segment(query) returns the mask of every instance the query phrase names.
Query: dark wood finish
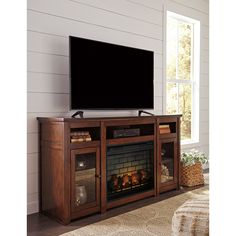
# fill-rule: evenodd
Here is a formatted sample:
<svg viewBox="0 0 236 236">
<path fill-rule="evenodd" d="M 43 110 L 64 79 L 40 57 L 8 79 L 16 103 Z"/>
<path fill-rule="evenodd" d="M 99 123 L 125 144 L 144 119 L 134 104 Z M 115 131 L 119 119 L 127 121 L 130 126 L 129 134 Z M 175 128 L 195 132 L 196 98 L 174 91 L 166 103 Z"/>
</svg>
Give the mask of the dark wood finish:
<svg viewBox="0 0 236 236">
<path fill-rule="evenodd" d="M 108 209 L 152 196 L 158 196 L 162 192 L 179 188 L 179 166 L 180 144 L 180 119 L 181 115 L 162 115 L 160 116 L 124 117 L 82 118 L 38 118 L 40 126 L 40 211 L 53 217 L 64 224 L 68 224 L 71 220 L 97 212 L 105 213 Z M 154 141 L 154 188 L 155 189 L 107 202 L 106 155 L 107 145 L 118 145 L 142 142 Z M 75 210 L 72 206 L 74 191 L 74 177 L 73 156 L 77 153 L 82 153 L 88 151 L 96 151 L 97 155 L 97 164 L 96 174 L 99 178 L 97 182 L 97 199 L 96 203 L 85 207 L 80 207 Z M 161 144 L 171 140 L 174 142 L 174 180 L 166 183 L 161 183 Z M 107 139 L 107 131 L 109 127 L 133 126 L 140 126 L 140 129 L 147 129 L 144 135 L 133 137 L 128 137 Z M 95 140 L 81 143 L 70 143 L 70 133 L 76 129 L 80 129 L 84 130 L 87 128 L 92 129 L 96 129 L 95 132 L 99 132 Z M 175 132 L 168 134 L 159 134 L 159 126 L 161 123 L 170 123 L 175 125 Z M 153 131 L 150 135 L 150 125 L 153 125 Z"/>
<path fill-rule="evenodd" d="M 71 176 L 71 212 L 74 213 L 76 212 L 78 217 L 81 216 L 86 215 L 86 212 L 93 213 L 94 213 L 100 210 L 100 161 L 100 149 L 95 147 L 89 147 L 91 148 L 87 148 L 72 150 L 71 153 L 71 172 L 70 170 Z M 76 155 L 87 154 L 89 153 L 95 153 L 96 157 L 96 168 L 95 172 L 96 184 L 96 197 L 94 202 L 87 203 L 81 206 L 76 207 L 75 204 L 75 161 Z"/>
<path fill-rule="evenodd" d="M 107 203 L 106 188 L 107 184 L 106 175 L 106 127 L 103 121 L 101 123 L 101 213 L 103 213 L 105 212 L 107 208 L 106 203 Z"/>
<path fill-rule="evenodd" d="M 154 135 L 148 135 L 146 136 L 130 137 L 123 138 L 109 139 L 106 141 L 107 146 L 108 145 L 116 145 L 133 143 L 142 142 L 150 141 L 154 140 Z"/>
<path fill-rule="evenodd" d="M 155 191 L 153 190 L 149 190 L 151 191 L 147 191 L 143 193 L 138 193 L 133 196 L 131 196 L 123 198 L 108 202 L 107 205 L 107 209 L 108 209 L 122 205 L 132 202 L 148 197 L 153 196 L 155 195 Z"/>
<path fill-rule="evenodd" d="M 84 142 L 78 143 L 80 142 L 76 143 L 70 143 L 70 149 L 86 148 L 87 147 L 100 147 L 100 141 L 87 141 L 89 142 Z"/>
</svg>

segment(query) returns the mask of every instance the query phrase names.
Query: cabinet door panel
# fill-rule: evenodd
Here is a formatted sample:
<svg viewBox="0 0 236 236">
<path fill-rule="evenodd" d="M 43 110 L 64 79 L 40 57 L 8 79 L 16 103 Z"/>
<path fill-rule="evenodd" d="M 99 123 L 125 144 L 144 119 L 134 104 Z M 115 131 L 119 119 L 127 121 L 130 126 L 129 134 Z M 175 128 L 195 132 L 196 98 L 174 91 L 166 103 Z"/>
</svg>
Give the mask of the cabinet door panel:
<svg viewBox="0 0 236 236">
<path fill-rule="evenodd" d="M 160 169 L 159 167 L 160 183 L 161 187 L 168 186 L 170 186 L 170 190 L 172 184 L 174 189 L 176 187 L 178 176 L 177 167 L 177 143 L 176 138 L 171 138 L 173 139 L 164 139 L 160 141 L 159 160 Z M 165 189 L 167 188 L 162 188 Z"/>
<path fill-rule="evenodd" d="M 94 207 L 98 208 L 97 207 L 100 203 L 100 157 L 98 148 L 87 148 L 83 149 L 79 149 L 71 151 L 71 208 L 72 212 L 83 210 Z"/>
</svg>

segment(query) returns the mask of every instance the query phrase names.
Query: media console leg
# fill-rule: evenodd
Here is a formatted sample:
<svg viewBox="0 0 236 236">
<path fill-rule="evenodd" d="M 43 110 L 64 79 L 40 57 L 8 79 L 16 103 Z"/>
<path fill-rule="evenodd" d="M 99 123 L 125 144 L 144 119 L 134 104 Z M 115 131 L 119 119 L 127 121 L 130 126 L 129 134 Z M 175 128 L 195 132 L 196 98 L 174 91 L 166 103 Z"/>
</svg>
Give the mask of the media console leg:
<svg viewBox="0 0 236 236">
<path fill-rule="evenodd" d="M 82 111 L 78 111 L 76 112 L 72 115 L 72 118 L 74 118 L 78 115 L 81 117 L 79 118 L 84 118 L 83 114 L 85 113 Z"/>
</svg>

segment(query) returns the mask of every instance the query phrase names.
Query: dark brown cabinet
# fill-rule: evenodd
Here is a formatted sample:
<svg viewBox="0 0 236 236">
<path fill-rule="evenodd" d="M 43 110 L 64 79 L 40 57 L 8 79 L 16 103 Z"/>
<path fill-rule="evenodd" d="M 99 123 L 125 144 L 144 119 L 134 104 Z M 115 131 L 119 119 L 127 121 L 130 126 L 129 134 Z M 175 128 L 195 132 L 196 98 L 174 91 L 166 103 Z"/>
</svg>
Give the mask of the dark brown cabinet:
<svg viewBox="0 0 236 236">
<path fill-rule="evenodd" d="M 99 212 L 103 213 L 109 209 L 115 207 L 148 197 L 154 197 L 162 192 L 179 188 L 179 170 L 180 134 L 179 129 L 180 115 L 174 115 L 170 116 L 117 117 L 109 118 L 38 118 L 39 122 L 40 136 L 40 211 L 53 217 L 62 223 L 67 224 L 72 220 L 80 217 Z"/>
<path fill-rule="evenodd" d="M 86 147 L 88 148 L 82 148 L 76 149 L 71 151 L 71 211 L 73 216 L 77 217 L 85 215 L 91 213 L 98 212 L 100 209 L 100 151 L 99 147 L 90 147 L 92 148 Z"/>
</svg>

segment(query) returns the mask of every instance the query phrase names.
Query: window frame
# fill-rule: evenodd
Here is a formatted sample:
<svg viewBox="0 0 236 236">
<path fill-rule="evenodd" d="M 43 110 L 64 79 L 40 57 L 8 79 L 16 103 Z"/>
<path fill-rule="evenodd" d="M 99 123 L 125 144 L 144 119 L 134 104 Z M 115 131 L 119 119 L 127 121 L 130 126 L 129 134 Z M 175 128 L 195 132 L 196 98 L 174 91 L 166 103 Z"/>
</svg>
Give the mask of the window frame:
<svg viewBox="0 0 236 236">
<path fill-rule="evenodd" d="M 200 112 L 199 107 L 199 103 L 200 95 L 199 97 L 200 90 L 199 92 L 200 85 L 199 87 L 200 79 L 200 21 L 174 12 L 166 9 L 165 12 L 165 18 L 164 25 L 165 23 L 164 32 L 164 65 L 163 76 L 164 80 L 163 87 L 163 110 L 166 114 L 167 97 L 166 86 L 168 82 L 175 82 L 179 87 L 179 84 L 191 84 L 192 92 L 192 110 L 191 131 L 191 139 L 185 140 L 181 140 L 181 145 L 191 146 L 193 144 L 199 143 L 199 118 Z M 193 24 L 192 50 L 191 76 L 191 80 L 171 79 L 167 79 L 166 71 L 167 65 L 166 56 L 167 58 L 167 36 L 166 38 L 167 32 L 167 20 L 169 16 L 179 21 Z"/>
</svg>

